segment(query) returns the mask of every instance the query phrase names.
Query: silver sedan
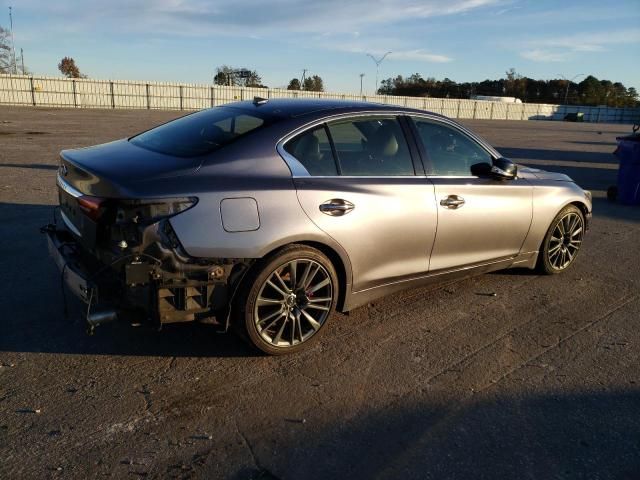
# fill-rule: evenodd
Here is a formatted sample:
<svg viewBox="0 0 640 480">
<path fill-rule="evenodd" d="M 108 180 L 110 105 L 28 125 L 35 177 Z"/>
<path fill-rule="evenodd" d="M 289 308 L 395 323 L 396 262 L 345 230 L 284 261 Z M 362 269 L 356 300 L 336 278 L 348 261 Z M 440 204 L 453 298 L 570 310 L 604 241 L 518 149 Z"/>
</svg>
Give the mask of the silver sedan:
<svg viewBox="0 0 640 480">
<path fill-rule="evenodd" d="M 344 312 L 400 290 L 511 267 L 535 268 L 548 275 L 562 272 L 576 260 L 591 216 L 591 195 L 564 175 L 514 165 L 473 132 L 446 117 L 419 110 L 356 102 L 308 100 L 269 100 L 257 98 L 191 114 L 132 137 L 90 148 L 62 151 L 58 178 L 60 202 L 56 223 L 45 227 L 51 252 L 69 288 L 86 303 L 88 328 L 116 319 L 159 326 L 171 322 L 207 321 L 223 331 L 233 328 L 260 350 L 274 355 L 298 351 L 317 339 L 333 310 Z"/>
</svg>

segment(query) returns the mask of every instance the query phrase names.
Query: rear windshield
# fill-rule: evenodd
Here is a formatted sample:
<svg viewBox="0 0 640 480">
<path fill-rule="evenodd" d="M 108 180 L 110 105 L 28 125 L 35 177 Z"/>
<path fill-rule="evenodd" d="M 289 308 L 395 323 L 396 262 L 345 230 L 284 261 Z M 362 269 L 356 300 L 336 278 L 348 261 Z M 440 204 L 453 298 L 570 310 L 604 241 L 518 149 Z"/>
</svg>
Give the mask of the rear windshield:
<svg viewBox="0 0 640 480">
<path fill-rule="evenodd" d="M 130 142 L 140 147 L 165 154 L 182 157 L 191 157 L 210 153 L 265 125 L 267 120 L 254 115 L 250 112 L 228 107 L 217 107 L 212 109 L 202 111 L 174 120 L 131 138 Z"/>
</svg>

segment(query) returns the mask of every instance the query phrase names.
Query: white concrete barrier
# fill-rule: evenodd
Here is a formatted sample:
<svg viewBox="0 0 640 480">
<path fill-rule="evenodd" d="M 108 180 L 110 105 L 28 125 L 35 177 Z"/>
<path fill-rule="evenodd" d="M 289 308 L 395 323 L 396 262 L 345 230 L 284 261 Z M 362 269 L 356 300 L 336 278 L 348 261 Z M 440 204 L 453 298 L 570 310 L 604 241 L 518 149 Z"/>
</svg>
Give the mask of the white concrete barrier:
<svg viewBox="0 0 640 480">
<path fill-rule="evenodd" d="M 452 118 L 471 119 L 528 120 L 563 120 L 567 113 L 584 113 L 584 122 L 624 123 L 640 123 L 640 108 L 623 108 L 534 104 L 522 104 L 460 99 L 347 94 L 327 92 L 293 91 L 281 89 L 230 87 L 213 85 L 136 81 L 81 79 L 0 75 L 0 105 L 22 105 L 53 107 L 179 110 L 197 110 L 241 100 L 249 100 L 256 96 L 267 98 L 325 98 L 366 101 L 407 107 L 435 112 Z"/>
</svg>

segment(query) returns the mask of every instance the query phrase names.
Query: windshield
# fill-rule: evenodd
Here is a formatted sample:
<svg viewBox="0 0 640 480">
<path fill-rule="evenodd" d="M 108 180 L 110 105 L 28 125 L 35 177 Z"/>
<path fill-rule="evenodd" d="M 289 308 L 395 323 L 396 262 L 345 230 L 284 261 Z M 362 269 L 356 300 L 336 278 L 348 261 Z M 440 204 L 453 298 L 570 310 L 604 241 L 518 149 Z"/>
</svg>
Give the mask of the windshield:
<svg viewBox="0 0 640 480">
<path fill-rule="evenodd" d="M 265 125 L 266 120 L 243 110 L 225 107 L 217 107 L 185 116 L 155 128 L 131 138 L 130 142 L 137 146 L 164 154 L 185 157 L 192 157 L 212 152 Z"/>
</svg>

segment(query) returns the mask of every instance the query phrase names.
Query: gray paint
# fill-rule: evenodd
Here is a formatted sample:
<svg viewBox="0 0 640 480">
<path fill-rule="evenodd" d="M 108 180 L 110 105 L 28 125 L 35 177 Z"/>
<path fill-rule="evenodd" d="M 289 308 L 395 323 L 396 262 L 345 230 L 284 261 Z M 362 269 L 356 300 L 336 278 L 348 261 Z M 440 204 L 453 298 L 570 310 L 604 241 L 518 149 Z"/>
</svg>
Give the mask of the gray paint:
<svg viewBox="0 0 640 480">
<path fill-rule="evenodd" d="M 258 205 L 255 198 L 245 197 L 239 198 L 224 198 L 220 204 L 220 211 L 223 227 L 226 232 L 246 232 L 258 230 L 260 227 Z"/>
<path fill-rule="evenodd" d="M 439 115 L 399 107 L 351 102 L 291 101 L 275 100 L 259 107 L 247 101 L 231 105 L 237 108 L 258 109 L 280 117 L 279 121 L 215 152 L 169 172 L 152 165 L 158 154 L 135 151 L 123 143 L 101 148 L 116 154 L 116 148 L 129 155 L 141 155 L 141 164 L 150 165 L 151 175 L 146 175 L 142 166 L 133 167 L 134 176 L 126 174 L 127 166 L 116 160 L 112 172 L 102 154 L 86 149 L 63 154 L 73 167 L 88 172 L 89 183 L 72 179 L 73 186 L 87 192 L 112 191 L 118 196 L 147 197 L 181 195 L 197 196 L 200 200 L 195 207 L 172 218 L 170 222 L 187 253 L 196 257 L 231 258 L 261 258 L 285 244 L 297 242 L 315 242 L 335 251 L 346 271 L 345 310 L 396 290 L 457 276 L 515 266 L 534 267 L 539 247 L 551 221 L 561 208 L 570 203 L 580 203 L 590 213 L 592 202 L 582 189 L 565 177 L 522 168 L 517 179 L 500 181 L 469 176 L 459 177 L 412 176 L 408 177 L 310 177 L 299 163 L 295 164 L 283 152 L 282 145 L 292 136 L 322 122 L 358 115 L 384 114 L 419 116 L 446 123 L 468 134 L 495 158 L 501 156 L 487 142 L 455 122 Z M 342 216 L 331 216 L 321 213 L 318 205 L 331 199 L 343 199 L 356 205 L 351 212 Z M 465 199 L 463 207 L 449 210 L 439 202 L 450 195 L 456 195 Z M 259 225 L 254 211 L 247 201 L 224 205 L 231 198 L 254 198 L 259 210 Z M 420 155 L 413 159 L 419 164 L 425 159 Z"/>
</svg>

